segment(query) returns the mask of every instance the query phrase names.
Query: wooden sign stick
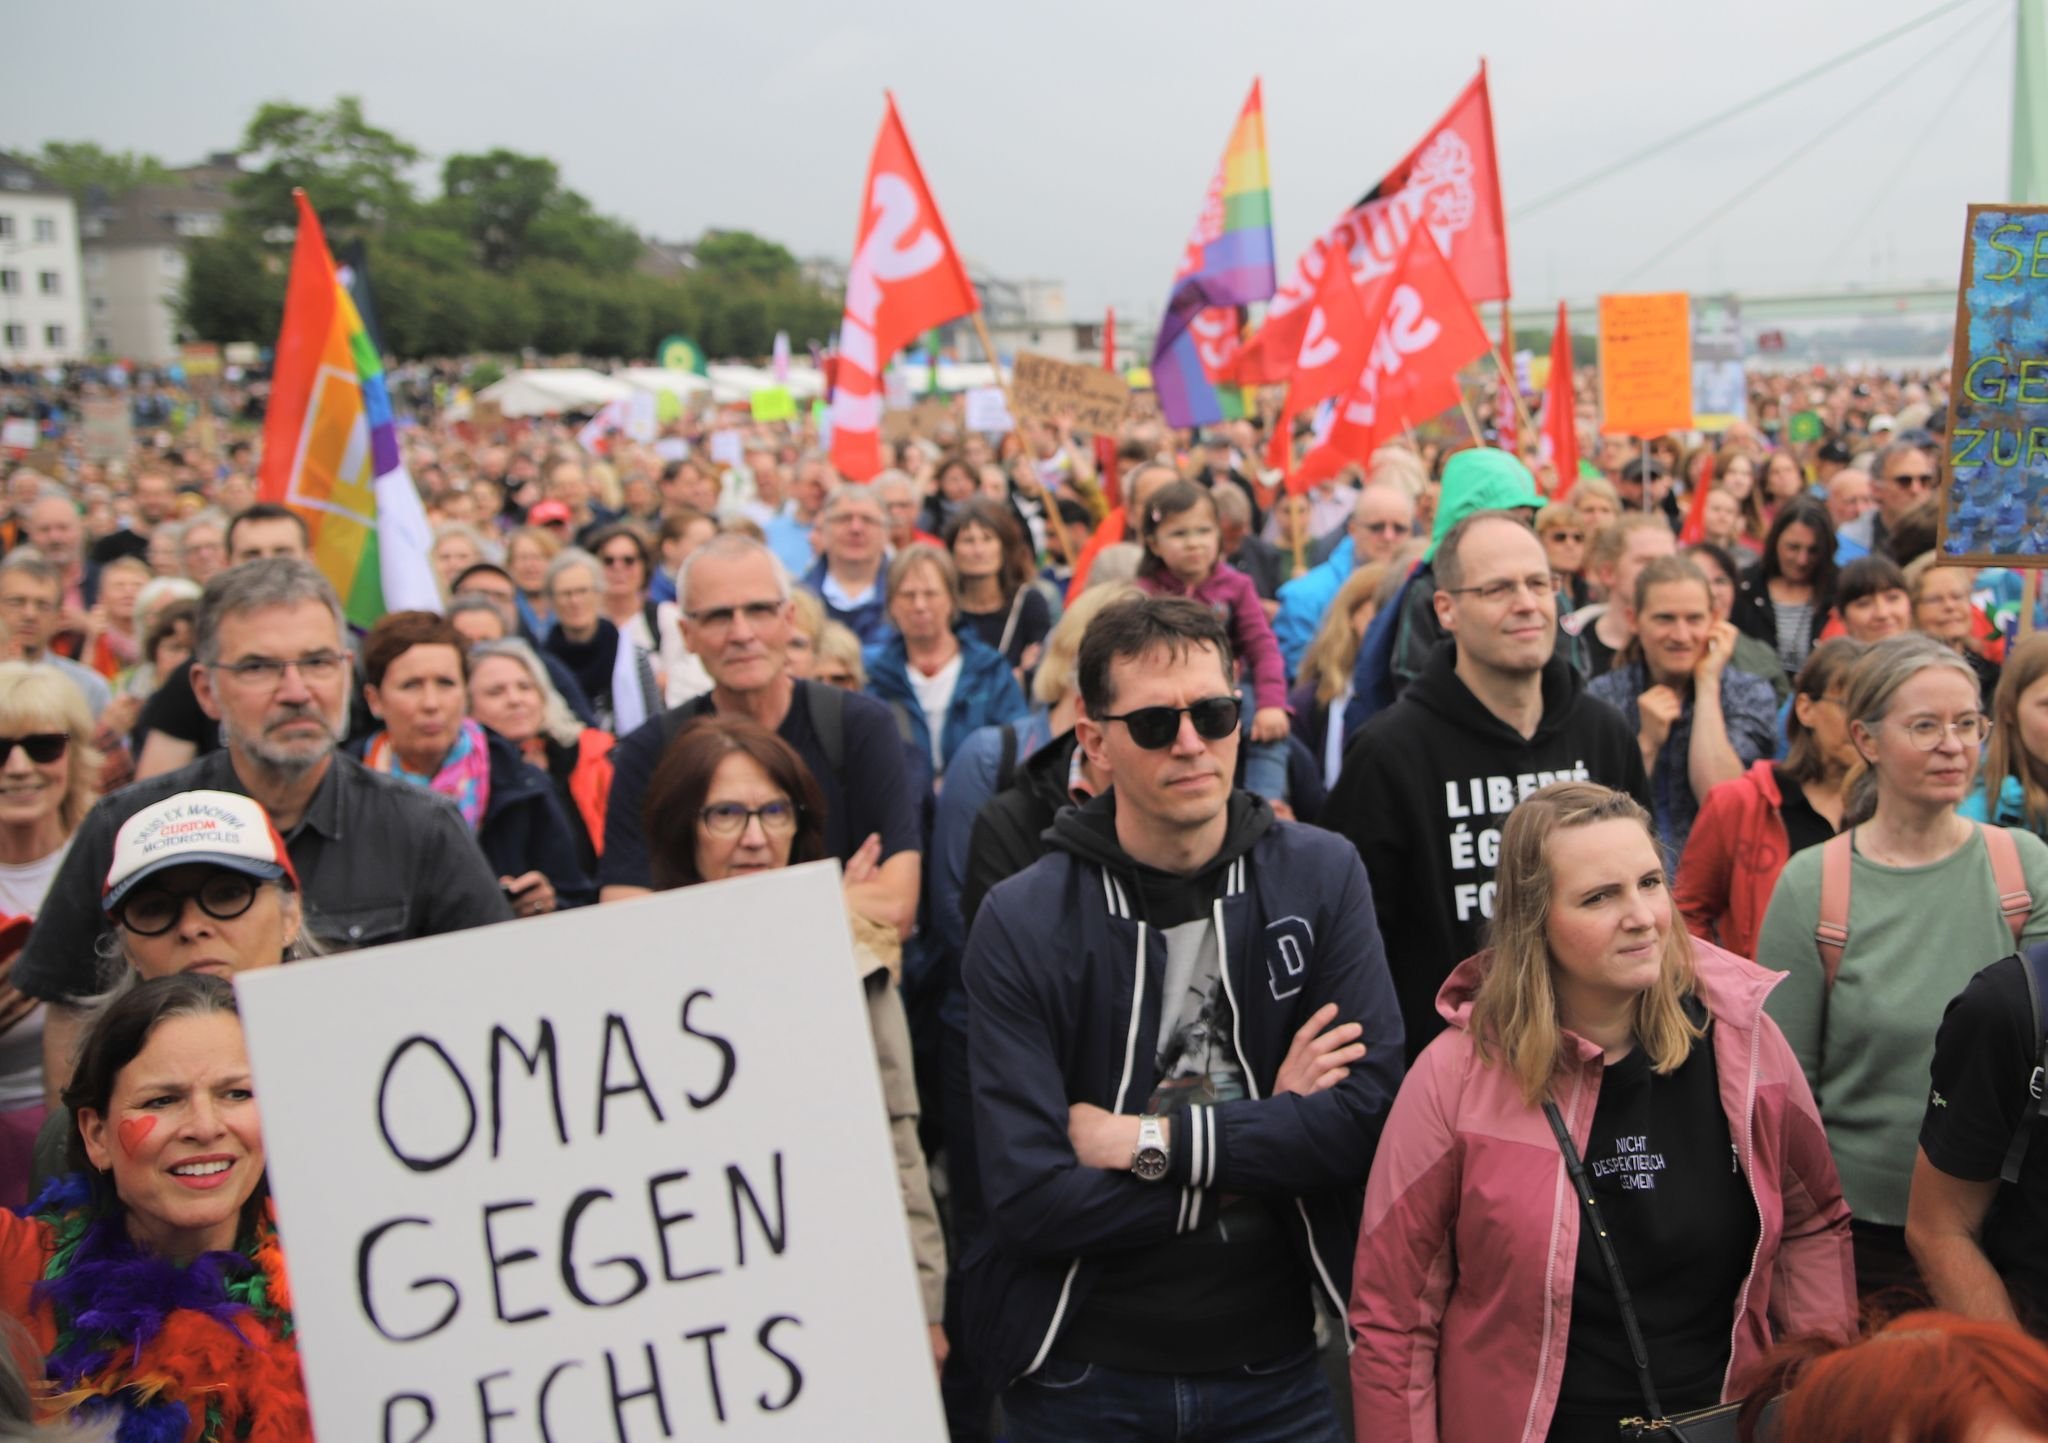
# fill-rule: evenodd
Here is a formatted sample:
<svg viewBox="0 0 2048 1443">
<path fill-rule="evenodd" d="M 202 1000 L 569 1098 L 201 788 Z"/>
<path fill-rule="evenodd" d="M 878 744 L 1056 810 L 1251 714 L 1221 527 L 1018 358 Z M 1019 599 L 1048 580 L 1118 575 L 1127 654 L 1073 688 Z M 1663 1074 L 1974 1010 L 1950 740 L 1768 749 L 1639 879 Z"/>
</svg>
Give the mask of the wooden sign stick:
<svg viewBox="0 0 2048 1443">
<path fill-rule="evenodd" d="M 991 366 L 997 384 L 1001 389 L 1020 443 L 1020 455 L 1024 463 L 1028 482 L 1046 513 L 1046 524 L 1064 562 L 1070 569 L 1075 563 L 1075 556 L 1056 502 L 1036 471 L 1015 405 L 1009 382 L 1005 378 L 981 309 L 970 313 L 978 339 Z"/>
</svg>

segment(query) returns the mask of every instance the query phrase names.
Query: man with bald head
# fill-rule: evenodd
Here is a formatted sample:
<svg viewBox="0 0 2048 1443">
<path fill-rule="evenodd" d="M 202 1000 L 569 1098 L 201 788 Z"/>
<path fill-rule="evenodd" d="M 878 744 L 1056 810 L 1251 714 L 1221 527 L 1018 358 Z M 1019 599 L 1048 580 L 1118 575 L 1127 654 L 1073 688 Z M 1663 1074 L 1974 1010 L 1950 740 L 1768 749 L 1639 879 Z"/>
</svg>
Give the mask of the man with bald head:
<svg viewBox="0 0 2048 1443">
<path fill-rule="evenodd" d="M 1828 512 L 1838 532 L 1870 512 L 1877 504 L 1872 477 L 1868 472 L 1852 466 L 1838 471 L 1828 481 L 1825 492 Z"/>
<path fill-rule="evenodd" d="M 98 568 L 87 563 L 84 554 L 85 535 L 82 516 L 75 502 L 63 491 L 54 487 L 46 489 L 29 507 L 24 519 L 27 540 L 61 578 L 60 607 L 52 647 L 61 655 L 77 657 L 88 626 L 87 613 L 96 600 Z"/>
<path fill-rule="evenodd" d="M 1388 562 L 1412 536 L 1415 518 L 1415 501 L 1404 485 L 1394 481 L 1382 481 L 1367 485 L 1358 495 L 1345 535 L 1325 561 L 1279 589 L 1280 610 L 1274 620 L 1274 630 L 1292 677 L 1338 591 L 1358 566 Z"/>
</svg>

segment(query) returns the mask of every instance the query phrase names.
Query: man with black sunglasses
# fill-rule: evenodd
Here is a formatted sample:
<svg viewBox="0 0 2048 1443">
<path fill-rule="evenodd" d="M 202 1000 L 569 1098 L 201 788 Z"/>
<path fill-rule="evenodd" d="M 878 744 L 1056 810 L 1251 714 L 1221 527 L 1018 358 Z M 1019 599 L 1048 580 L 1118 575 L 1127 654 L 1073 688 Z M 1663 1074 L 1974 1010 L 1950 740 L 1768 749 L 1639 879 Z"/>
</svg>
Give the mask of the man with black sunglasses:
<svg viewBox="0 0 2048 1443">
<path fill-rule="evenodd" d="M 1191 1404 L 1218 1436 L 1342 1438 L 1317 1361 L 1312 1296 L 1341 1318 L 1364 1181 L 1402 1070 L 1400 1022 L 1364 871 L 1352 851 L 1330 833 L 1276 820 L 1268 804 L 1232 786 L 1240 722 L 1228 633 L 1207 606 L 1181 598 L 1148 598 L 1109 605 L 1087 628 L 1079 652 L 1079 743 L 1112 789 L 1056 818 L 1049 855 L 991 890 L 974 923 L 962 969 L 969 1001 L 969 1070 L 992 1249 L 968 1260 L 967 1327 L 989 1381 L 1001 1386 L 1011 1443 L 1097 1436 L 1104 1409 L 1133 1420 L 1119 1436 L 1177 1438 L 1180 1409 Z"/>
<path fill-rule="evenodd" d="M 1874 465 L 1875 507 L 1838 529 L 1836 564 L 1843 565 L 1864 556 L 1883 553 L 1890 533 L 1914 507 L 1940 487 L 1941 473 L 1938 452 L 1925 432 L 1914 432 L 1886 445 L 1878 452 Z"/>
</svg>

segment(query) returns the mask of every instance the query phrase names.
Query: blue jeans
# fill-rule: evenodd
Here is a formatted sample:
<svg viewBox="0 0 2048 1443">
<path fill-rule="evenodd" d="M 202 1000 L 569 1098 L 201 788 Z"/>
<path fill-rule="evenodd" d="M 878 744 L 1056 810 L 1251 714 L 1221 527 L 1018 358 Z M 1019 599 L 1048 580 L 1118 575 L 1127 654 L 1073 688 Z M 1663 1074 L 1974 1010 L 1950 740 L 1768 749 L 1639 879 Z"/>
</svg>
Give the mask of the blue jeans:
<svg viewBox="0 0 2048 1443">
<path fill-rule="evenodd" d="M 1003 1395 L 1007 1443 L 1346 1443 L 1317 1354 L 1312 1346 L 1268 1362 L 1214 1373 L 1180 1375 L 1127 1372 L 1055 1358 L 1011 1386 Z"/>
</svg>

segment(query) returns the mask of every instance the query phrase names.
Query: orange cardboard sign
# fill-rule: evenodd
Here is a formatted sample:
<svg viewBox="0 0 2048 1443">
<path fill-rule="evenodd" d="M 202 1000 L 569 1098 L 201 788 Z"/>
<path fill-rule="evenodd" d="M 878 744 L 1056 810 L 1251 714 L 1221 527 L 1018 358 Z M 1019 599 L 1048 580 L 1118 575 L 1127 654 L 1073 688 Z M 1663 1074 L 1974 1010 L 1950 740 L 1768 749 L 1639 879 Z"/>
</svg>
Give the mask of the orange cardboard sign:
<svg viewBox="0 0 2048 1443">
<path fill-rule="evenodd" d="M 1690 307 L 1688 294 L 1679 292 L 1630 295 L 1602 295 L 1599 300 L 1599 364 L 1603 434 L 1650 437 L 1693 427 Z"/>
</svg>

